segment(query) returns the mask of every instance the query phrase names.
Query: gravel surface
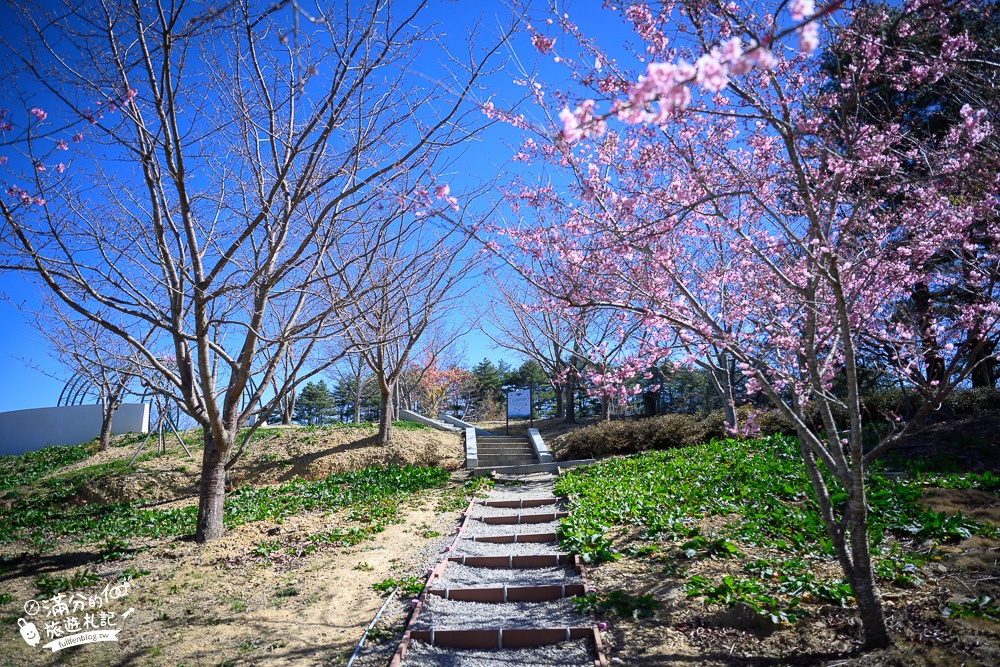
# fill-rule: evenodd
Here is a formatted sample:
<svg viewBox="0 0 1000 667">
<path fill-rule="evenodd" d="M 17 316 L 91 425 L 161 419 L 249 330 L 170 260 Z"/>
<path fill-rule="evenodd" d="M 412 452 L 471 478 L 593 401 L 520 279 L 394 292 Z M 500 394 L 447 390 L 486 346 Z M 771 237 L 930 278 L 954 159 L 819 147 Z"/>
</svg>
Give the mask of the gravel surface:
<svg viewBox="0 0 1000 667">
<path fill-rule="evenodd" d="M 570 567 L 553 567 L 526 569 L 495 568 L 476 568 L 454 563 L 449 563 L 441 576 L 431 584 L 431 588 L 470 588 L 496 586 L 506 584 L 510 586 L 520 586 L 583 583 L 580 578 Z"/>
<path fill-rule="evenodd" d="M 592 623 L 588 616 L 577 613 L 573 600 L 565 599 L 546 602 L 484 603 L 447 600 L 437 596 L 429 596 L 414 625 L 414 629 L 458 629 L 467 628 L 484 629 L 504 627 L 509 628 L 532 628 L 586 626 Z"/>
<path fill-rule="evenodd" d="M 515 479 L 524 483 L 516 486 L 506 486 L 499 483 L 490 491 L 487 500 L 506 500 L 522 498 L 549 498 L 553 497 L 554 476 L 550 474 L 520 476 Z"/>
<path fill-rule="evenodd" d="M 477 542 L 470 539 L 460 539 L 452 555 L 485 556 L 528 555 L 560 553 L 556 544 L 547 543 L 522 543 L 496 544 L 484 542 Z"/>
<path fill-rule="evenodd" d="M 420 641 L 411 641 L 403 663 L 407 667 L 554 667 L 559 666 L 592 667 L 594 658 L 589 641 L 581 639 L 548 646 L 534 648 L 482 651 L 484 650 L 463 650 L 432 646 Z"/>
<path fill-rule="evenodd" d="M 531 534 L 555 532 L 561 524 L 557 521 L 535 524 L 486 524 L 480 521 L 471 521 L 461 534 L 464 537 L 470 537 L 493 536 L 513 534 Z"/>
<path fill-rule="evenodd" d="M 483 516 L 494 516 L 524 514 L 541 513 L 550 513 L 564 510 L 557 504 L 550 504 L 537 507 L 523 508 L 508 508 L 485 506 L 475 506 L 472 513 L 474 519 Z"/>
</svg>

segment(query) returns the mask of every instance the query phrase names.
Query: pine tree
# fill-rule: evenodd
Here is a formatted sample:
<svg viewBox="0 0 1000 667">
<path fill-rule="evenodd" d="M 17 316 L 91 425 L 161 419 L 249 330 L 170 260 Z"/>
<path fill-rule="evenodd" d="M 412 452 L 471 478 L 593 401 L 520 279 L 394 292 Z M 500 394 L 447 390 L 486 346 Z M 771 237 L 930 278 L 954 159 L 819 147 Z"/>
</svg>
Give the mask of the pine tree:
<svg viewBox="0 0 1000 667">
<path fill-rule="evenodd" d="M 297 401 L 294 412 L 294 417 L 297 422 L 304 425 L 321 425 L 333 421 L 336 413 L 336 405 L 334 397 L 326 386 L 325 381 L 321 380 L 317 383 L 310 382 L 305 385 Z"/>
</svg>

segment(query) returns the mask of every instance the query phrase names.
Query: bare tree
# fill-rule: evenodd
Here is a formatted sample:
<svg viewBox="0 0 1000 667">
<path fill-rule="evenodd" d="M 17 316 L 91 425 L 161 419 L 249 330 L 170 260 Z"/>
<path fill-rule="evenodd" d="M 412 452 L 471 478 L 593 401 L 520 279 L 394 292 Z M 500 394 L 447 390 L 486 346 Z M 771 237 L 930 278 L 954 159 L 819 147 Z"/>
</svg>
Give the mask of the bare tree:
<svg viewBox="0 0 1000 667">
<path fill-rule="evenodd" d="M 104 452 L 109 447 L 114 415 L 129 394 L 137 389 L 137 383 L 144 375 L 146 365 L 136 354 L 133 348 L 104 328 L 88 319 L 73 316 L 55 300 L 51 297 L 43 299 L 43 307 L 30 313 L 31 320 L 47 346 L 50 356 L 71 373 L 72 390 L 85 396 L 95 398 L 102 407 L 102 417 L 99 435 L 99 449 Z M 152 334 L 152 329 L 147 329 L 145 335 L 138 335 L 139 339 L 148 342 Z"/>
<path fill-rule="evenodd" d="M 481 318 L 497 331 L 496 335 L 483 327 L 484 333 L 498 346 L 513 351 L 538 363 L 546 374 L 555 394 L 557 416 L 573 423 L 576 418 L 575 394 L 579 384 L 587 374 L 605 376 L 614 369 L 616 360 L 638 344 L 641 328 L 634 318 L 623 319 L 620 313 L 598 308 L 569 308 L 551 302 L 542 291 L 527 282 L 493 280 L 494 289 L 500 298 L 491 304 Z M 609 420 L 612 396 L 606 391 L 600 391 L 602 419 Z"/>
<path fill-rule="evenodd" d="M 32 110 L 9 169 L 21 169 L 15 196 L 1 202 L 3 268 L 29 274 L 73 312 L 125 341 L 163 380 L 165 389 L 205 431 L 196 539 L 204 542 L 222 537 L 225 475 L 244 450 L 233 451 L 239 431 L 256 415 L 268 415 L 291 389 L 325 367 L 306 364 L 315 345 L 335 334 L 333 313 L 361 295 L 342 277 L 363 275 L 382 237 L 379 227 L 395 218 L 381 208 L 396 195 L 408 200 L 441 151 L 464 138 L 479 112 L 463 103 L 499 45 L 478 55 L 470 46 L 468 61 L 450 60 L 442 79 L 433 83 L 410 74 L 425 47 L 434 46 L 434 34 L 418 22 L 426 3 L 418 2 L 398 14 L 390 1 L 318 7 L 308 16 L 282 3 L 263 13 L 247 1 L 216 6 L 129 2 L 75 3 L 8 2 L 7 19 L 17 27 L 2 40 L 5 98 Z M 63 147 L 72 147 L 70 166 L 55 163 Z M 295 358 L 277 382 L 273 381 L 291 349 Z M 135 334 L 145 326 L 155 330 L 148 342 Z"/>
<path fill-rule="evenodd" d="M 340 311 L 346 336 L 374 374 L 381 394 L 378 443 L 388 443 L 395 417 L 394 398 L 397 385 L 418 345 L 429 331 L 441 331 L 437 324 L 470 289 L 462 283 L 476 265 L 476 255 L 464 252 L 471 239 L 467 235 L 436 230 L 422 218 L 401 214 L 397 221 L 397 231 L 391 242 L 381 245 L 367 275 L 369 281 L 363 294 Z M 433 351 L 430 360 L 446 348 L 445 343 Z M 353 277 L 344 274 L 349 283 L 355 284 Z"/>
<path fill-rule="evenodd" d="M 536 362 L 542 367 L 554 391 L 556 418 L 566 417 L 564 400 L 565 378 L 572 352 L 571 344 L 572 331 L 569 323 L 560 316 L 559 308 L 548 308 L 538 305 L 538 295 L 522 283 L 506 282 L 496 279 L 492 283 L 499 298 L 489 303 L 489 307 L 482 310 L 479 319 L 481 323 L 488 323 L 497 333 L 493 333 L 486 327 L 480 328 L 495 345 L 512 351 Z"/>
</svg>

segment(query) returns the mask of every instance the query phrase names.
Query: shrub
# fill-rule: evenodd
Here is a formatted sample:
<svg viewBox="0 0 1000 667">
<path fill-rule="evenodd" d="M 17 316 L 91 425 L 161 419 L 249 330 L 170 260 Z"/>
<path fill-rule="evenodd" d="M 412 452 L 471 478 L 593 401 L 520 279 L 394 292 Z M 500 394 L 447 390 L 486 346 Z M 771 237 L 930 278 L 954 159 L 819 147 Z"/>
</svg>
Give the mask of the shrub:
<svg viewBox="0 0 1000 667">
<path fill-rule="evenodd" d="M 690 446 L 725 436 L 724 419 L 721 414 L 714 413 L 702 416 L 675 413 L 661 416 L 637 420 L 620 420 L 604 422 L 588 426 L 568 434 L 565 438 L 565 456 L 570 459 L 596 458 L 616 454 L 623 454 Z"/>
</svg>

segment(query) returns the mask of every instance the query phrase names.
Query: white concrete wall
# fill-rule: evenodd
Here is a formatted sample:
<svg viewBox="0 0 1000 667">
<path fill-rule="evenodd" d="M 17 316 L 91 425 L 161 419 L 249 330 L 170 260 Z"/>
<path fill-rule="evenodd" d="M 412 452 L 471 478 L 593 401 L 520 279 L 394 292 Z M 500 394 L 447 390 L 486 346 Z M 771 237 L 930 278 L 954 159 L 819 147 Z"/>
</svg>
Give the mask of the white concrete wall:
<svg viewBox="0 0 1000 667">
<path fill-rule="evenodd" d="M 0 412 L 0 455 L 13 455 L 35 450 L 51 445 L 71 445 L 86 442 L 99 436 L 102 418 L 102 407 L 98 405 L 78 405 Z M 149 404 L 122 404 L 116 412 L 112 424 L 112 433 L 116 435 L 131 432 L 148 432 Z"/>
</svg>

